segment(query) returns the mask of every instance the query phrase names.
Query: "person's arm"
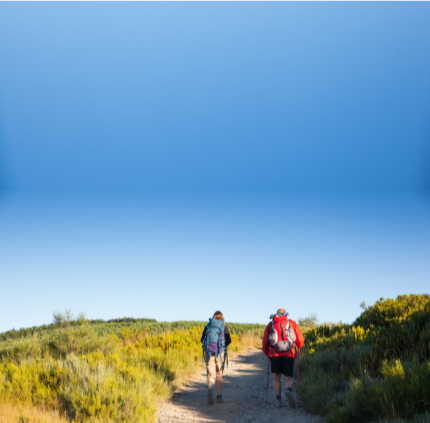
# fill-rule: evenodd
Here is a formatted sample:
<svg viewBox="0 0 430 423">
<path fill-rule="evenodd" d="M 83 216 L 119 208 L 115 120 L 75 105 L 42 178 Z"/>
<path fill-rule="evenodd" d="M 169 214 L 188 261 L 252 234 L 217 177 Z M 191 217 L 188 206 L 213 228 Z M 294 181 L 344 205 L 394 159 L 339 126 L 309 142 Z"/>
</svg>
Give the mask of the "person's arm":
<svg viewBox="0 0 430 423">
<path fill-rule="evenodd" d="M 206 334 L 207 328 L 207 326 L 205 326 L 204 330 L 201 337 L 201 343 L 203 343 L 204 338 Z"/>
<path fill-rule="evenodd" d="M 270 348 L 268 340 L 269 335 L 271 331 L 271 323 L 269 323 L 266 328 L 264 334 L 263 340 L 262 343 L 262 348 L 265 355 L 268 356 L 269 350 Z"/>
<path fill-rule="evenodd" d="M 302 348 L 304 344 L 305 339 L 303 334 L 300 328 L 296 323 L 293 328 L 296 336 L 296 342 L 295 342 L 298 348 Z"/>
<path fill-rule="evenodd" d="M 224 336 L 225 334 L 225 346 L 226 348 L 230 345 L 232 341 L 231 340 L 231 336 L 228 328 L 225 324 Z"/>
</svg>

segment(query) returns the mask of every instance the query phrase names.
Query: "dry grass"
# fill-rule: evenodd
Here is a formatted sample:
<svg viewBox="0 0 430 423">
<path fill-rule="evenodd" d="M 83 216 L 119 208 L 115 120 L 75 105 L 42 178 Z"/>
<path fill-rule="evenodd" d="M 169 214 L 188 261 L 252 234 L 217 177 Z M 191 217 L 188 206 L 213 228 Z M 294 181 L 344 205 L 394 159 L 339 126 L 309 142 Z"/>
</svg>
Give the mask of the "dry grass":
<svg viewBox="0 0 430 423">
<path fill-rule="evenodd" d="M 248 334 L 244 334 L 241 338 L 240 347 L 241 345 L 242 352 L 254 349 L 261 349 L 262 347 L 262 337 L 255 334 L 253 335 Z"/>
<path fill-rule="evenodd" d="M 59 416 L 58 412 L 52 411 L 46 411 L 30 405 L 19 404 L 19 405 L 8 403 L 0 403 L 0 423 L 67 423 L 69 421 Z"/>
<path fill-rule="evenodd" d="M 119 336 L 99 336 L 90 325 L 84 322 L 80 325 L 61 328 L 46 337 L 7 341 L 0 345 L 0 401 L 6 405 L 0 405 L 0 423 L 57 423 L 71 419 L 84 423 L 97 423 L 130 422 L 151 423 L 155 422 L 157 403 L 170 397 L 172 393 L 203 368 L 201 341 L 202 326 L 195 326 L 185 331 L 171 331 L 152 336 L 145 330 L 123 328 Z M 254 330 L 240 336 L 232 334 L 232 344 L 228 351 L 233 356 L 256 347 L 261 348 L 261 336 Z M 68 415 L 62 421 L 58 413 L 46 411 L 59 409 Z"/>
</svg>

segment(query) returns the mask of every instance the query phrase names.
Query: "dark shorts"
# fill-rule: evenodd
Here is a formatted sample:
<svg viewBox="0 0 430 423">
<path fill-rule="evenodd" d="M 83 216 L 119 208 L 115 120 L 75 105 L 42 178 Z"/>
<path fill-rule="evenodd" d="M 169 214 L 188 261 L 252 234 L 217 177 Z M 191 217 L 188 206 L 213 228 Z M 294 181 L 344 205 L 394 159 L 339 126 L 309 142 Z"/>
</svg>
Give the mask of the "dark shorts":
<svg viewBox="0 0 430 423">
<path fill-rule="evenodd" d="M 272 357 L 270 358 L 271 364 L 271 369 L 272 373 L 277 374 L 283 374 L 284 376 L 293 377 L 294 367 L 294 359 L 289 357 Z"/>
</svg>

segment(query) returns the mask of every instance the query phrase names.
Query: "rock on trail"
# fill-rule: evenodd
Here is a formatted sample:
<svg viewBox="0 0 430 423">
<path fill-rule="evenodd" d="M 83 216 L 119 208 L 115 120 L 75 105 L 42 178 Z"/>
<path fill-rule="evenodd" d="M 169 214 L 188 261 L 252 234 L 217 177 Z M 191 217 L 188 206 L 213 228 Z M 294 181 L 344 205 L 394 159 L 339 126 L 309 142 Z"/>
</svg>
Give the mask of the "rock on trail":
<svg viewBox="0 0 430 423">
<path fill-rule="evenodd" d="M 225 423 L 277 422 L 314 423 L 324 422 L 323 418 L 308 415 L 303 409 L 290 409 L 284 395 L 284 386 L 282 391 L 284 407 L 280 408 L 275 408 L 275 395 L 273 389 L 273 378 L 270 374 L 269 382 L 268 403 L 265 403 L 265 398 L 267 371 L 267 357 L 260 351 L 252 351 L 229 360 L 229 369 L 224 370 L 223 381 L 223 395 L 224 403 L 211 405 L 207 404 L 207 387 L 206 370 L 196 377 L 190 384 L 184 387 L 174 395 L 171 401 L 163 404 L 158 412 L 158 423 L 200 422 Z M 214 387 L 214 399 L 216 399 L 216 392 Z"/>
</svg>

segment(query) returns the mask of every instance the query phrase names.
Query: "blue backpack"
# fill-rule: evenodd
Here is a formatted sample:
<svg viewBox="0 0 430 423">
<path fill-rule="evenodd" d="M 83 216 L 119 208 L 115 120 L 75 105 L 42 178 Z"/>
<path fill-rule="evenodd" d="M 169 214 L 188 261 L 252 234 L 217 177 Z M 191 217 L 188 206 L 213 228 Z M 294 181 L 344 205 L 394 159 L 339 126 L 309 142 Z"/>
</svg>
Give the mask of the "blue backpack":
<svg viewBox="0 0 430 423">
<path fill-rule="evenodd" d="M 207 353 L 209 356 L 213 356 L 217 357 L 220 356 L 222 361 L 222 354 L 226 351 L 225 342 L 225 326 L 222 320 L 218 320 L 210 318 L 208 323 L 206 327 L 206 333 L 204 338 L 202 342 L 203 344 L 203 354 Z"/>
</svg>

